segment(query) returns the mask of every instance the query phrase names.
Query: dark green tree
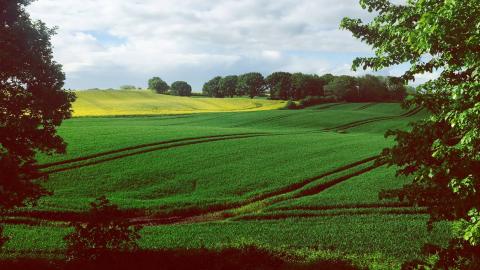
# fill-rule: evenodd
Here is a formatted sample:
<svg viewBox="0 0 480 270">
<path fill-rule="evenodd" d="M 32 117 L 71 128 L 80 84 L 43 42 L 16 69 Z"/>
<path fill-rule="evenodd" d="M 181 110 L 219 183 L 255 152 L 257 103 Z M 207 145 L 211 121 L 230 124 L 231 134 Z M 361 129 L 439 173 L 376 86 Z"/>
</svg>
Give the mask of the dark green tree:
<svg viewBox="0 0 480 270">
<path fill-rule="evenodd" d="M 67 146 L 55 130 L 64 120 L 71 117 L 71 104 L 75 97 L 73 93 L 63 91 L 65 76 L 60 65 L 53 60 L 50 39 L 55 32 L 40 21 L 32 21 L 24 8 L 32 1 L 25 0 L 1 0 L 0 5 L 0 175 L 0 209 L 8 209 L 34 202 L 40 197 L 49 193 L 36 181 L 41 175 L 37 169 L 35 156 L 36 152 L 53 153 L 64 153 Z"/>
<path fill-rule="evenodd" d="M 413 124 L 410 131 L 391 131 L 386 134 L 395 136 L 396 146 L 384 150 L 382 157 L 388 163 L 399 167 L 398 174 L 413 176 L 413 182 L 398 190 L 385 192 L 383 196 L 398 196 L 415 204 L 427 207 L 430 217 L 430 222 L 441 220 L 454 220 L 455 236 L 447 249 L 436 248 L 428 250 L 438 255 L 436 260 L 424 264 L 425 269 L 480 269 L 480 197 L 478 193 L 480 189 L 480 18 L 480 0 L 412 0 L 403 5 L 395 5 L 386 0 L 362 0 L 360 5 L 370 11 L 374 11 L 377 15 L 370 23 L 364 23 L 359 19 L 344 18 L 341 25 L 375 49 L 375 56 L 355 59 L 352 68 L 371 68 L 375 70 L 408 62 L 411 68 L 402 77 L 405 81 L 414 79 L 415 75 L 438 71 L 439 76 L 419 86 L 416 94 L 406 101 L 406 105 L 424 107 L 432 116 Z M 405 266 L 413 267 L 418 262 Z"/>
<path fill-rule="evenodd" d="M 406 98 L 407 94 L 407 89 L 404 80 L 400 78 L 396 77 L 390 77 L 390 76 L 385 79 L 385 83 L 387 88 L 388 94 L 388 99 L 394 101 L 402 101 Z"/>
<path fill-rule="evenodd" d="M 325 74 L 319 77 L 324 81 L 324 83 L 325 85 L 330 83 L 331 82 L 332 82 L 335 77 L 335 76 L 329 73 L 327 74 Z"/>
<path fill-rule="evenodd" d="M 328 95 L 332 95 L 337 97 L 342 100 L 345 100 L 346 97 L 350 96 L 351 93 L 359 93 L 358 83 L 356 78 L 351 76 L 343 75 L 341 76 L 334 77 L 332 81 L 325 86 L 325 93 Z"/>
<path fill-rule="evenodd" d="M 177 81 L 173 83 L 172 82 L 171 88 L 170 90 L 172 95 L 181 96 L 191 96 L 192 91 L 192 87 L 186 82 L 182 81 Z"/>
<path fill-rule="evenodd" d="M 252 73 L 247 73 L 242 75 L 239 77 L 238 86 L 238 91 L 240 95 L 247 95 L 251 98 L 264 95 L 265 91 L 265 83 L 263 75 L 259 73 L 255 72 L 250 72 Z"/>
<path fill-rule="evenodd" d="M 136 251 L 138 247 L 137 241 L 141 238 L 139 233 L 141 226 L 132 226 L 126 221 L 121 212 L 116 205 L 111 204 L 107 198 L 103 196 L 91 203 L 91 207 L 87 217 L 86 222 L 73 223 L 75 230 L 64 238 L 67 244 L 67 259 L 71 261 L 77 261 L 94 260 L 108 252 Z"/>
<path fill-rule="evenodd" d="M 325 82 L 322 78 L 317 75 L 314 75 L 299 73 L 292 74 L 292 78 L 293 98 L 299 100 L 297 99 L 302 99 L 308 96 L 324 96 L 324 88 Z"/>
<path fill-rule="evenodd" d="M 168 84 L 159 77 L 152 77 L 148 82 L 148 88 L 155 91 L 160 94 L 162 94 L 166 93 L 169 89 L 170 88 Z"/>
<path fill-rule="evenodd" d="M 225 97 L 225 95 L 223 91 L 220 86 L 220 83 L 222 79 L 222 77 L 218 76 L 212 79 L 204 84 L 202 89 L 202 93 L 207 96 L 221 98 Z"/>
<path fill-rule="evenodd" d="M 230 75 L 225 77 L 220 81 L 220 89 L 224 92 L 225 96 L 234 97 L 236 93 L 237 89 L 238 81 L 238 76 L 234 75 Z"/>
<path fill-rule="evenodd" d="M 349 90 L 345 95 L 344 100 L 351 102 L 375 102 L 384 101 L 389 99 L 389 95 L 387 87 L 385 80 L 380 77 L 371 75 L 366 75 L 357 79 L 358 85 L 358 89 Z"/>
<path fill-rule="evenodd" d="M 288 100 L 293 98 L 294 94 L 292 86 L 292 74 L 287 72 L 274 72 L 265 79 L 266 86 L 267 86 L 270 92 L 270 99 L 277 99 Z"/>
</svg>

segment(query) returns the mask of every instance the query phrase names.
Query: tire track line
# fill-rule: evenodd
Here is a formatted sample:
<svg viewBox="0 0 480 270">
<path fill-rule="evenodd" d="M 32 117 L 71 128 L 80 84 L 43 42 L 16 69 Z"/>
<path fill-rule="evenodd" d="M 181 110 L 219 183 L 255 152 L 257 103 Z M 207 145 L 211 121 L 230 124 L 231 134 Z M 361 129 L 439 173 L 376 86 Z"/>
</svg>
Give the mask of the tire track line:
<svg viewBox="0 0 480 270">
<path fill-rule="evenodd" d="M 138 149 L 160 145 L 180 142 L 187 141 L 191 141 L 201 139 L 225 137 L 244 135 L 249 135 L 270 134 L 268 133 L 239 133 L 235 134 L 229 134 L 219 135 L 203 136 L 186 138 L 170 140 L 162 141 L 151 143 L 137 145 L 118 149 L 109 151 L 102 152 L 77 158 L 55 162 L 47 163 L 39 165 L 35 168 L 40 169 L 44 169 L 56 166 L 61 165 L 78 162 L 109 155 Z"/>
<path fill-rule="evenodd" d="M 225 205 L 215 205 L 209 206 L 209 209 L 182 209 L 172 214 L 168 214 L 154 213 L 146 214 L 144 209 L 133 210 L 125 211 L 125 219 L 129 219 L 132 224 L 160 225 L 165 224 L 186 223 L 207 222 L 205 221 L 223 220 L 232 217 L 232 211 L 246 207 L 249 205 L 257 203 L 283 195 L 302 188 L 306 185 L 320 179 L 355 167 L 375 160 L 379 156 L 375 156 L 348 164 L 324 173 L 320 175 L 306 179 L 299 183 L 296 183 L 280 189 L 262 194 L 238 203 L 233 203 Z M 5 216 L 12 217 L 29 217 L 43 220 L 58 221 L 64 221 L 66 222 L 74 220 L 83 220 L 85 213 L 66 211 L 62 212 L 56 211 L 15 211 L 4 214 Z"/>
<path fill-rule="evenodd" d="M 110 157 L 99 160 L 96 160 L 71 166 L 42 172 L 43 175 L 47 175 L 55 173 L 67 171 L 84 167 L 89 166 L 96 165 L 102 163 L 133 156 L 147 153 L 162 150 L 184 146 L 212 142 L 229 140 L 249 138 L 267 136 L 272 136 L 275 134 L 259 134 L 257 135 L 252 135 L 234 136 L 215 138 L 211 138 L 203 140 L 194 141 L 190 141 L 169 145 L 159 147 L 149 148 L 142 150 Z"/>
<path fill-rule="evenodd" d="M 427 210 L 423 208 L 415 208 L 409 207 L 407 208 L 386 208 L 354 209 L 343 209 L 342 211 L 334 212 L 299 212 L 293 211 L 287 212 L 269 213 L 261 215 L 248 215 L 236 217 L 232 218 L 233 221 L 241 221 L 264 220 L 277 220 L 293 218 L 309 218 L 322 217 L 345 216 L 373 215 L 377 214 L 382 215 L 411 215 L 426 214 Z"/>
<path fill-rule="evenodd" d="M 370 103 L 366 104 L 354 110 L 357 111 L 364 110 L 373 106 L 377 105 L 379 103 Z"/>
<path fill-rule="evenodd" d="M 413 116 L 423 110 L 423 108 L 421 107 L 417 107 L 403 114 L 396 116 L 391 116 L 377 117 L 361 120 L 360 120 L 345 124 L 330 128 L 323 129 L 323 131 L 344 131 L 351 128 L 371 123 L 383 121 L 409 117 Z"/>
</svg>

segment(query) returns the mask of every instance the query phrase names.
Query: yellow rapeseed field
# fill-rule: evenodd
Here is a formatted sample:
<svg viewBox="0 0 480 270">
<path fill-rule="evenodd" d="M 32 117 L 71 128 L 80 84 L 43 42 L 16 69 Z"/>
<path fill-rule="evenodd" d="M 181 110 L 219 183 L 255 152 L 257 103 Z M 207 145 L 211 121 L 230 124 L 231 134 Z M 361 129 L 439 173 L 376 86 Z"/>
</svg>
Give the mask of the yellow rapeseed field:
<svg viewBox="0 0 480 270">
<path fill-rule="evenodd" d="M 223 98 L 187 97 L 182 97 L 157 94 L 149 90 L 86 90 L 82 91 L 75 91 L 77 99 L 73 104 L 74 116 L 110 116 L 133 115 L 151 115 L 174 114 L 185 114 L 207 112 L 225 112 L 266 110 L 279 109 L 285 105 L 285 101 L 278 101 L 263 99 L 237 98 Z"/>
</svg>

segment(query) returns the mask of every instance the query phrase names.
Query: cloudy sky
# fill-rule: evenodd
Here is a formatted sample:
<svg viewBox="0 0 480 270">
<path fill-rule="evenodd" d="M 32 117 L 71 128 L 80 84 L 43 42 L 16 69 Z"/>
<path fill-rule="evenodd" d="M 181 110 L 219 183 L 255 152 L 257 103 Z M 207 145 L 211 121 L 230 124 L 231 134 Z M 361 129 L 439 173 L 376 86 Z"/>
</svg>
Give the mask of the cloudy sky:
<svg viewBox="0 0 480 270">
<path fill-rule="evenodd" d="M 346 16 L 369 20 L 371 15 L 359 7 L 358 0 L 101 0 L 37 0 L 28 9 L 33 18 L 42 20 L 50 26 L 58 26 L 58 34 L 52 39 L 56 60 L 62 64 L 67 75 L 66 88 L 78 89 L 118 87 L 127 83 L 144 87 L 148 78 L 158 75 L 169 83 L 178 80 L 184 80 L 192 84 L 194 90 L 199 91 L 204 82 L 217 75 L 239 74 L 251 71 L 258 71 L 266 75 L 274 71 L 281 71 L 315 73 L 353 74 L 350 68 L 353 57 L 372 55 L 371 49 L 352 37 L 350 33 L 339 29 L 340 20 Z M 400 75 L 400 68 L 381 71 L 386 75 Z"/>
</svg>

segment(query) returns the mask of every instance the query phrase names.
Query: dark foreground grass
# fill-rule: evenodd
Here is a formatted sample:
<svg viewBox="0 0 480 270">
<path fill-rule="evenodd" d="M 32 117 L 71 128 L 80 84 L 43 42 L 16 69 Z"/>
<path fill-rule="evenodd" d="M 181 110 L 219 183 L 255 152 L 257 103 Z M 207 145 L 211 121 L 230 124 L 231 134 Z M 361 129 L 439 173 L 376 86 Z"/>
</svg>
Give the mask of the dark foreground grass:
<svg viewBox="0 0 480 270">
<path fill-rule="evenodd" d="M 151 270 L 162 269 L 183 270 L 198 269 L 202 270 L 219 269 L 242 269 L 249 270 L 253 269 L 290 270 L 306 270 L 310 269 L 321 270 L 352 270 L 361 269 L 349 261 L 336 258 L 328 259 L 319 258 L 314 260 L 306 261 L 299 256 L 288 254 L 279 254 L 253 246 L 248 246 L 241 248 L 227 248 L 219 251 L 206 249 L 199 249 L 191 250 L 187 249 L 144 251 L 132 252 L 102 252 L 97 255 L 99 256 L 95 261 L 73 262 L 65 262 L 61 260 L 31 259 L 21 259 L 0 261 L 0 269 L 19 270 L 29 269 L 42 270 L 103 270 L 107 269 L 126 270 L 136 269 L 141 270 Z"/>
<path fill-rule="evenodd" d="M 448 224 L 444 223 L 437 224 L 432 232 L 426 231 L 426 224 L 428 217 L 424 215 L 397 215 L 377 213 L 372 215 L 343 215 L 309 218 L 296 218 L 277 220 L 262 220 L 189 224 L 145 227 L 141 233 L 140 247 L 147 250 L 170 249 L 194 249 L 205 248 L 218 251 L 228 248 L 233 248 L 251 245 L 257 246 L 275 253 L 286 251 L 303 253 L 304 258 L 351 258 L 356 265 L 371 267 L 375 265 L 382 269 L 396 269 L 404 260 L 417 258 L 422 245 L 428 242 L 440 244 L 445 244 L 450 233 Z M 28 256 L 58 258 L 62 253 L 65 246 L 61 238 L 72 230 L 64 225 L 57 225 L 30 226 L 22 225 L 8 225 L 6 233 L 13 238 L 6 246 L 3 254 L 4 258 L 12 258 Z"/>
</svg>

